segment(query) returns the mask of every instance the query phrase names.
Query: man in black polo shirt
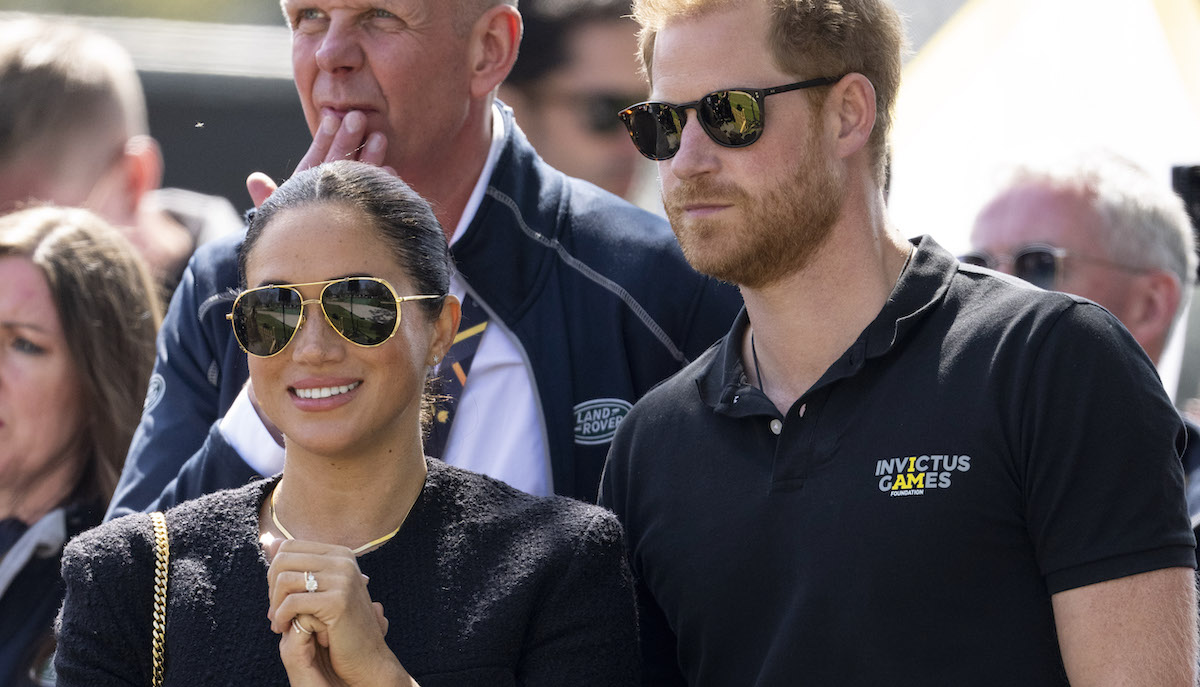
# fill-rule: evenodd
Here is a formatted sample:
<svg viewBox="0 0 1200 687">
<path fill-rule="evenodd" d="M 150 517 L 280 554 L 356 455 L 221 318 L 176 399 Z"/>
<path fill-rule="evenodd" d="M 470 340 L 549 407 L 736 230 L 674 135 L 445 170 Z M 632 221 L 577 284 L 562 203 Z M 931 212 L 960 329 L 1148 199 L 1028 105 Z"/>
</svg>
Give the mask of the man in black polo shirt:
<svg viewBox="0 0 1200 687">
<path fill-rule="evenodd" d="M 734 685 L 1193 685 L 1196 666 L 1194 559 L 1178 454 L 1185 433 L 1146 356 L 1118 321 L 1097 305 L 1064 294 L 1041 291 L 984 269 L 962 265 L 928 238 L 909 243 L 888 225 L 882 191 L 890 110 L 898 86 L 902 28 L 887 0 L 686 2 L 638 0 L 635 7 L 653 100 L 621 113 L 639 150 L 659 161 L 665 207 L 687 257 L 697 270 L 740 285 L 746 306 L 724 341 L 638 403 L 618 429 L 601 487 L 601 500 L 623 519 L 644 610 L 641 617 L 647 684 Z"/>
</svg>

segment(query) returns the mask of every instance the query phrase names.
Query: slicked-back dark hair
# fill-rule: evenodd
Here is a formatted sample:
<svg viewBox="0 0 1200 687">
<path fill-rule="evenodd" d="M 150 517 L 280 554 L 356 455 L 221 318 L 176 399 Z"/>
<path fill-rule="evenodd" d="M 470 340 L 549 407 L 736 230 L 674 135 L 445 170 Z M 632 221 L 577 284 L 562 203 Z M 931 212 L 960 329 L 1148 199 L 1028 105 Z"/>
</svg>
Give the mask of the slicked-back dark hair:
<svg viewBox="0 0 1200 687">
<path fill-rule="evenodd" d="M 370 219 L 379 237 L 390 250 L 418 293 L 444 295 L 448 293 L 453 264 L 445 235 L 429 204 L 404 182 L 379 168 L 365 163 L 349 161 L 338 161 L 321 165 L 299 173 L 280 186 L 254 214 L 238 255 L 241 280 L 245 286 L 247 259 L 265 229 L 280 212 L 306 206 L 329 203 L 354 208 Z M 445 299 L 432 299 L 414 302 L 432 319 L 440 313 Z"/>
</svg>

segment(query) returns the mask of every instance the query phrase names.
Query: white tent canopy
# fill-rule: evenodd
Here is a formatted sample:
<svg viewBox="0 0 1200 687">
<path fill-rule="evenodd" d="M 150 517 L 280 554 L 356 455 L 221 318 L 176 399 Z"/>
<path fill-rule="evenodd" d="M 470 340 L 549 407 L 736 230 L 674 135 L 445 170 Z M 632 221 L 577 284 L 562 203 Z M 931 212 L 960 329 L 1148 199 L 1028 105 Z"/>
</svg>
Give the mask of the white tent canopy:
<svg viewBox="0 0 1200 687">
<path fill-rule="evenodd" d="M 894 155 L 890 207 L 893 220 L 904 235 L 930 234 L 955 253 L 965 250 L 972 219 L 1002 174 L 1014 163 L 1060 158 L 1076 151 L 1105 147 L 1135 161 L 1169 184 L 1172 165 L 1200 164 L 1200 0 L 970 0 L 905 67 L 892 139 Z"/>
<path fill-rule="evenodd" d="M 1015 164 L 1049 162 L 1102 147 L 1127 157 L 1169 185 L 1172 166 L 1200 164 L 1200 0 L 969 0 L 905 67 L 892 135 L 893 155 L 890 214 L 899 231 L 908 236 L 929 234 L 954 254 L 966 251 L 975 214 Z M 1180 379 L 1185 323 L 1181 323 L 1158 368 L 1168 390 L 1173 394 Z M 1200 390 L 1182 389 L 1182 398 L 1198 395 Z"/>
</svg>

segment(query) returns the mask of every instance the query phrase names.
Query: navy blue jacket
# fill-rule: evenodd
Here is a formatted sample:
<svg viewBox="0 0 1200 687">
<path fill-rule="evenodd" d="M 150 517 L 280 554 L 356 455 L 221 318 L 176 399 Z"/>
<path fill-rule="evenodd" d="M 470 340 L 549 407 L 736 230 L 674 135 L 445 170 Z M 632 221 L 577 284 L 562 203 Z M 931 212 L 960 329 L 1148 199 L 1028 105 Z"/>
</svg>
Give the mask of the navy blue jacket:
<svg viewBox="0 0 1200 687">
<path fill-rule="evenodd" d="M 60 550 L 50 555 L 33 556 L 23 567 L 0 597 L 0 685 L 7 687 L 31 687 L 36 683 L 29 678 L 31 669 L 45 665 L 53 648 L 54 623 L 65 592 L 64 582 L 60 574 Z M 100 523 L 103 503 L 77 502 L 65 507 L 67 540 Z M 0 550 L 0 557 L 7 552 Z"/>
<path fill-rule="evenodd" d="M 583 181 L 566 176 L 541 160 L 517 127 L 508 108 L 504 108 L 506 140 L 481 205 L 464 235 L 452 246 L 457 267 L 473 295 L 514 334 L 531 369 L 545 425 L 555 493 L 594 502 L 611 434 L 632 403 L 724 335 L 742 303 L 735 288 L 695 273 L 685 261 L 667 222 Z M 217 486 L 237 486 L 253 473 L 229 471 L 228 446 L 221 447 L 221 468 L 203 465 L 208 449 L 191 458 L 189 485 L 177 484 L 165 502 L 155 501 L 205 440 L 209 427 L 227 410 L 247 378 L 245 355 L 237 346 L 226 316 L 239 283 L 235 256 L 242 234 L 207 243 L 195 253 L 173 298 L 159 337 L 158 354 L 146 405 L 107 518 L 175 503 Z"/>
</svg>

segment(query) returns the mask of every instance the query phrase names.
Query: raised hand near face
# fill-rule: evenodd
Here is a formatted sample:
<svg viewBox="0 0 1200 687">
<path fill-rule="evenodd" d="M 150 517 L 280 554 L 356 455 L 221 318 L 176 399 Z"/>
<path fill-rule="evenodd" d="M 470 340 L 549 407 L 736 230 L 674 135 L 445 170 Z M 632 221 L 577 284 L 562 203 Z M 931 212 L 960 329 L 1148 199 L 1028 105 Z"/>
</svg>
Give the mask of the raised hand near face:
<svg viewBox="0 0 1200 687">
<path fill-rule="evenodd" d="M 324 115 L 308 150 L 295 169 L 294 174 L 324 163 L 344 159 L 361 161 L 378 166 L 382 165 L 387 149 L 387 138 L 382 132 L 367 132 L 367 118 L 361 111 L 351 110 L 341 117 L 331 114 Z M 246 179 L 247 188 L 256 209 L 278 188 L 276 182 L 263 172 L 254 172 Z M 394 175 L 396 171 L 384 167 Z"/>
</svg>

